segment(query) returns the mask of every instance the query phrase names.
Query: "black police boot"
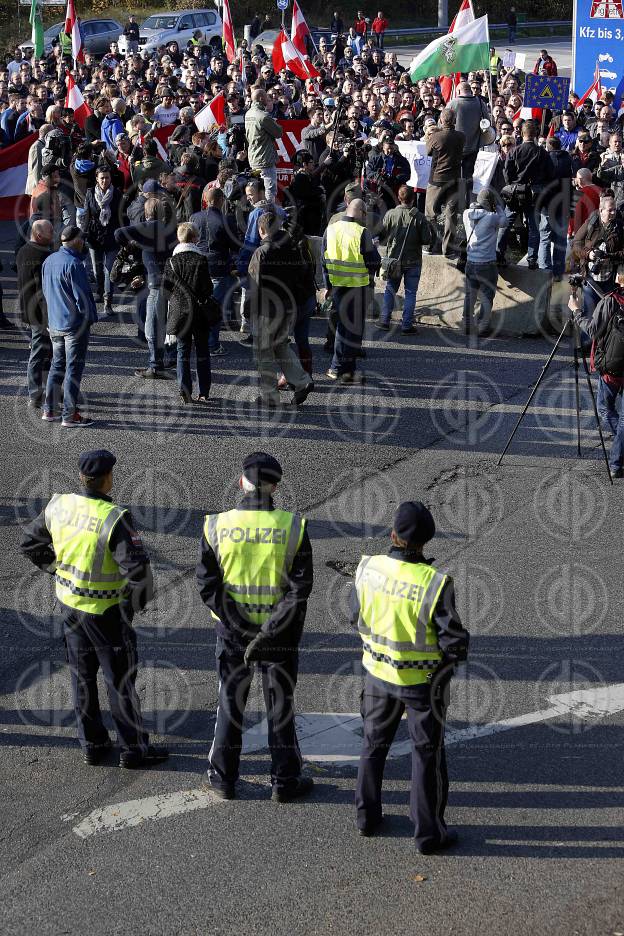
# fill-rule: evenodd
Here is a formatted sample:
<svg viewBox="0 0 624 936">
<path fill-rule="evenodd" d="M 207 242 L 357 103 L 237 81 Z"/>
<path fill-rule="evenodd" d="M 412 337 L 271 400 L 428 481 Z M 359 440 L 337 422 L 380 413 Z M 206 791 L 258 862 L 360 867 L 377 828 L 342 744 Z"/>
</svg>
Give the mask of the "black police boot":
<svg viewBox="0 0 624 936">
<path fill-rule="evenodd" d="M 212 793 L 217 797 L 223 800 L 235 800 L 236 798 L 235 784 L 228 784 L 218 785 L 213 782 L 210 776 L 208 776 L 208 784 Z"/>
<path fill-rule="evenodd" d="M 296 799 L 304 797 L 308 795 L 312 792 L 314 785 L 312 778 L 306 777 L 300 777 L 293 786 L 282 790 L 274 789 L 271 797 L 274 802 L 283 803 L 288 803 Z"/>
<path fill-rule="evenodd" d="M 382 824 L 384 820 L 384 816 L 380 816 L 376 821 L 371 821 L 362 826 L 358 826 L 358 831 L 359 835 L 365 837 L 369 837 L 373 836 Z"/>
<path fill-rule="evenodd" d="M 149 745 L 146 751 L 124 750 L 120 753 L 119 766 L 121 768 L 129 769 L 148 768 L 168 760 L 169 754 L 167 748 L 161 745 Z"/>
<path fill-rule="evenodd" d="M 89 745 L 82 750 L 82 754 L 83 762 L 89 766 L 95 766 L 100 763 L 106 754 L 112 747 L 112 742 L 109 737 L 108 741 L 98 745 Z"/>
<path fill-rule="evenodd" d="M 458 839 L 457 833 L 455 831 L 449 830 L 444 839 L 436 841 L 437 840 L 430 840 L 417 847 L 417 851 L 423 855 L 430 855 L 449 849 L 457 843 Z"/>
</svg>

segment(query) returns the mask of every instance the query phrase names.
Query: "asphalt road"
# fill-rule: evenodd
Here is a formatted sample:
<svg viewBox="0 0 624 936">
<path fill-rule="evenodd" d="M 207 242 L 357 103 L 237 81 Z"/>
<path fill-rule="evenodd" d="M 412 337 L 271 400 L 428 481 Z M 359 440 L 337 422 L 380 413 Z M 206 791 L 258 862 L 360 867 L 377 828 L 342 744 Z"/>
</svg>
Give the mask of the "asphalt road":
<svg viewBox="0 0 624 936">
<path fill-rule="evenodd" d="M 312 323 L 318 390 L 298 413 L 258 417 L 248 405 L 254 390 L 250 353 L 226 334 L 227 355 L 214 360 L 213 403 L 205 410 L 179 406 L 172 384 L 147 386 L 131 374 L 144 359 L 124 312 L 116 322 L 95 325 L 83 389 L 94 427 L 75 433 L 44 424 L 27 410 L 24 384 L 27 343 L 24 333 L 0 333 L 0 422 L 4 459 L 0 495 L 3 600 L 0 615 L 1 933 L 14 934 L 231 934 L 393 934 L 406 931 L 437 936 L 529 932 L 538 936 L 596 936 L 624 931 L 620 865 L 624 852 L 621 712 L 569 700 L 570 691 L 593 690 L 621 681 L 621 485 L 608 486 L 586 393 L 582 393 L 583 460 L 576 460 L 570 348 L 558 358 L 502 468 L 496 458 L 550 349 L 550 339 L 492 339 L 473 349 L 452 331 L 423 327 L 410 339 L 367 331 L 367 385 L 357 390 L 336 390 L 324 376 L 323 323 Z M 256 743 L 244 759 L 240 801 L 217 802 L 202 788 L 215 711 L 214 632 L 195 589 L 193 571 L 203 514 L 232 505 L 241 459 L 258 447 L 273 451 L 285 468 L 280 503 L 299 507 L 311 520 L 316 576 L 301 653 L 297 708 L 322 735 L 306 741 L 316 793 L 305 803 L 280 807 L 269 800 L 267 751 Z M 413 849 L 408 811 L 410 757 L 400 754 L 388 761 L 385 806 L 389 820 L 384 835 L 365 841 L 354 830 L 354 763 L 338 757 L 349 751 L 349 733 L 336 737 L 337 716 L 357 712 L 362 681 L 359 641 L 344 619 L 349 582 L 334 567 L 350 570 L 362 554 L 385 551 L 393 509 L 405 498 L 421 498 L 433 508 L 439 531 L 430 553 L 455 576 L 460 611 L 473 636 L 471 660 L 454 684 L 449 715 L 451 792 L 447 818 L 461 837 L 456 850 L 444 857 L 420 858 Z M 154 561 L 159 592 L 154 605 L 137 622 L 142 667 L 138 682 L 145 718 L 156 739 L 168 742 L 173 757 L 161 770 L 121 773 L 112 757 L 97 769 L 82 766 L 72 725 L 69 683 L 50 582 L 23 562 L 17 550 L 21 525 L 56 491 L 74 487 L 76 455 L 90 447 L 109 447 L 118 454 L 115 499 L 131 507 Z M 250 727 L 263 720 L 262 697 L 253 689 L 247 713 Z M 5 273 L 6 309 L 13 307 L 14 281 Z M 5 229 L 0 235 L 8 260 L 12 245 Z M 486 727 L 513 718 L 505 733 Z"/>
</svg>

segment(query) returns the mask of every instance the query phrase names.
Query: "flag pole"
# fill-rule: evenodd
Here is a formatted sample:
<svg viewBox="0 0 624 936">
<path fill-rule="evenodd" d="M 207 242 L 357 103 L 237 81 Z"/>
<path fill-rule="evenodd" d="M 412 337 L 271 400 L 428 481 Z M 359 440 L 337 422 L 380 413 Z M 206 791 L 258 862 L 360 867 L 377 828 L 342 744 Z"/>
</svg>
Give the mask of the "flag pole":
<svg viewBox="0 0 624 936">
<path fill-rule="evenodd" d="M 489 26 L 489 17 L 488 20 L 488 68 L 489 86 L 490 108 L 490 112 L 493 107 L 493 96 L 492 75 L 490 61 L 491 57 L 490 52 L 491 45 L 490 47 Z"/>
</svg>

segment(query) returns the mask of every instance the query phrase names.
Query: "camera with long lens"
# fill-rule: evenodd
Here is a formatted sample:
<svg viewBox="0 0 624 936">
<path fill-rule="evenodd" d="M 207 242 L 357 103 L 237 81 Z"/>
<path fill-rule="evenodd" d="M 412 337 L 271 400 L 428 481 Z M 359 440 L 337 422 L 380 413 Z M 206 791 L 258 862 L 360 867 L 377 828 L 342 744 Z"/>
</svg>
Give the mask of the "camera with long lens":
<svg viewBox="0 0 624 936">
<path fill-rule="evenodd" d="M 571 274 L 568 279 L 570 287 L 574 290 L 580 288 L 584 285 L 585 279 L 582 274 Z"/>
</svg>

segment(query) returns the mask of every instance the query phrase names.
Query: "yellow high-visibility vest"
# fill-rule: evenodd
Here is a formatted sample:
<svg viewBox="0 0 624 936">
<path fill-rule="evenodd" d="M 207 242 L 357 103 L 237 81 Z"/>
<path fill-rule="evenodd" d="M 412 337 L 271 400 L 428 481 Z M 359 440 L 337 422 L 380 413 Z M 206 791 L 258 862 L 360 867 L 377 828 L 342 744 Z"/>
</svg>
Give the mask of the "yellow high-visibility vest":
<svg viewBox="0 0 624 936">
<path fill-rule="evenodd" d="M 298 514 L 282 510 L 245 510 L 233 509 L 226 512 L 205 516 L 204 534 L 215 555 L 223 574 L 225 591 L 236 604 L 241 617 L 251 623 L 260 626 L 270 617 L 273 609 L 285 592 L 288 575 L 304 535 L 306 521 Z"/>
<path fill-rule="evenodd" d="M 121 603 L 128 585 L 127 579 L 122 575 L 109 547 L 110 537 L 117 523 L 127 511 L 105 500 L 87 497 L 75 494 L 53 495 L 45 510 L 46 527 L 50 533 L 56 557 L 55 575 L 57 599 L 64 605 L 91 614 L 100 615 L 110 608 Z"/>
<path fill-rule="evenodd" d="M 409 686 L 425 683 L 438 666 L 442 658 L 433 621 L 435 606 L 448 577 L 426 563 L 410 563 L 387 556 L 362 556 L 356 573 L 355 584 L 360 606 L 358 627 L 363 644 L 363 666 L 375 677 L 397 686 Z"/>
<path fill-rule="evenodd" d="M 370 275 L 363 258 L 360 247 L 362 235 L 362 226 L 352 221 L 342 219 L 328 226 L 326 233 L 326 249 L 324 257 L 326 267 L 332 287 L 357 287 L 368 286 Z"/>
</svg>

